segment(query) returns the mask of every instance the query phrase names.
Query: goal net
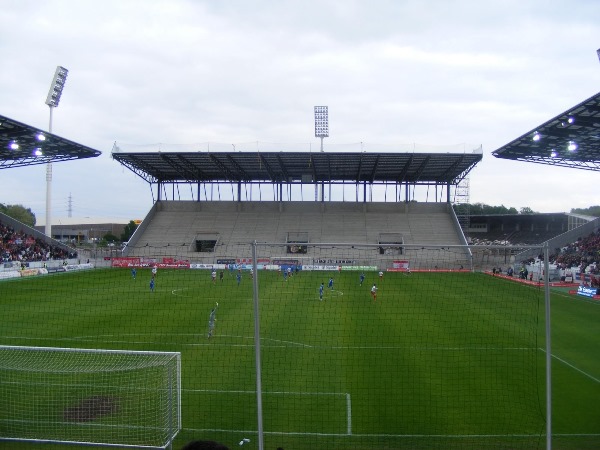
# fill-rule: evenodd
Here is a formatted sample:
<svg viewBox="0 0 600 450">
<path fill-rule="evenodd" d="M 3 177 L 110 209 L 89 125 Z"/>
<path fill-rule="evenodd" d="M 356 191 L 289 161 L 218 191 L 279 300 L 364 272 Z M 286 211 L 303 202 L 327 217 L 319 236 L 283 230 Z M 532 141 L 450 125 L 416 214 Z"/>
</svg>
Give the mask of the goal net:
<svg viewBox="0 0 600 450">
<path fill-rule="evenodd" d="M 0 418 L 0 439 L 7 440 L 57 442 L 155 448 L 165 448 L 172 442 L 180 428 L 180 353 L 33 347 L 0 346 L 0 397 L 3 402 Z"/>
</svg>

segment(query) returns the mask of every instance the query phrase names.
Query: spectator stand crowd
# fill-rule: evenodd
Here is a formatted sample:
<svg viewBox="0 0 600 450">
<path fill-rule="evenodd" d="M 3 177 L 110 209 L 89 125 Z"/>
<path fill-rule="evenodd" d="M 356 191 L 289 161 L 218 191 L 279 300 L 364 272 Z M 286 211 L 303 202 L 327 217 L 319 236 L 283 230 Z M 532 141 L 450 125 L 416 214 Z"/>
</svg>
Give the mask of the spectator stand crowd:
<svg viewBox="0 0 600 450">
<path fill-rule="evenodd" d="M 600 268 L 599 264 L 600 258 L 600 230 L 591 234 L 584 238 L 580 238 L 575 242 L 556 250 L 550 257 L 550 262 L 556 264 L 560 269 L 577 268 L 579 273 L 598 275 L 600 274 Z"/>
<path fill-rule="evenodd" d="M 18 262 L 23 263 L 56 260 L 65 260 L 77 257 L 77 253 L 68 251 L 58 246 L 54 246 L 47 243 L 24 232 L 16 231 L 11 227 L 4 224 L 0 223 L 0 261 L 4 263 L 11 262 Z"/>
<path fill-rule="evenodd" d="M 590 280 L 589 283 L 591 287 L 600 287 L 600 230 L 585 237 L 578 238 L 575 242 L 568 244 L 561 248 L 557 248 L 553 253 L 549 255 L 549 261 L 550 265 L 556 267 L 556 270 L 561 273 L 563 277 L 579 274 L 582 281 Z M 531 258 L 522 262 L 522 267 L 535 266 L 543 259 L 542 254 L 536 258 Z"/>
</svg>

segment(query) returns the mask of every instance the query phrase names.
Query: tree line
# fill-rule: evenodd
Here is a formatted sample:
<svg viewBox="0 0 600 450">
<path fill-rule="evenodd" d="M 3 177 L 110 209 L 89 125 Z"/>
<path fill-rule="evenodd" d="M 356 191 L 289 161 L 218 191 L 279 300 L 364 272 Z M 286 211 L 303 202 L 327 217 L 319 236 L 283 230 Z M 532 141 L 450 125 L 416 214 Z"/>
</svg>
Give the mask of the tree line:
<svg viewBox="0 0 600 450">
<path fill-rule="evenodd" d="M 453 207 L 457 214 L 461 214 L 468 210 L 469 215 L 497 215 L 501 214 L 510 215 L 515 215 L 540 214 L 529 207 L 523 207 L 518 210 L 514 207 L 507 207 L 503 205 L 497 206 L 489 205 L 482 203 L 466 204 L 454 204 Z M 600 217 L 600 206 L 596 205 L 585 208 L 572 208 L 569 213 L 585 215 L 596 217 Z"/>
</svg>

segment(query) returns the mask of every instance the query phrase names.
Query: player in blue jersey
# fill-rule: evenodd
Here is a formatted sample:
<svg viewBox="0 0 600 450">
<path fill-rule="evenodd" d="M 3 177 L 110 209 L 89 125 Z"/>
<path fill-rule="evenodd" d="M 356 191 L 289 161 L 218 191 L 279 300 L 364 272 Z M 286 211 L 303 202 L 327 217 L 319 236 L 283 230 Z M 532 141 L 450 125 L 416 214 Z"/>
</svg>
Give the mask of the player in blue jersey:
<svg viewBox="0 0 600 450">
<path fill-rule="evenodd" d="M 133 279 L 137 279 L 136 278 L 137 271 L 135 267 L 134 266 L 131 270 L 131 274 Z"/>
<path fill-rule="evenodd" d="M 150 283 L 150 288 L 151 292 L 154 292 L 155 288 L 155 278 L 151 278 Z"/>
<path fill-rule="evenodd" d="M 334 284 L 334 281 L 332 277 L 329 280 L 328 284 L 328 288 L 332 290 L 335 288 L 333 288 Z"/>
<path fill-rule="evenodd" d="M 321 283 L 320 287 L 319 288 L 319 293 L 320 301 L 324 300 L 323 299 L 324 287 L 324 283 Z"/>
<path fill-rule="evenodd" d="M 237 284 L 240 285 L 242 277 L 241 272 L 238 272 L 236 276 Z"/>
<path fill-rule="evenodd" d="M 361 273 L 359 278 L 360 282 L 360 286 L 362 286 L 365 279 L 365 274 L 363 273 Z"/>
</svg>

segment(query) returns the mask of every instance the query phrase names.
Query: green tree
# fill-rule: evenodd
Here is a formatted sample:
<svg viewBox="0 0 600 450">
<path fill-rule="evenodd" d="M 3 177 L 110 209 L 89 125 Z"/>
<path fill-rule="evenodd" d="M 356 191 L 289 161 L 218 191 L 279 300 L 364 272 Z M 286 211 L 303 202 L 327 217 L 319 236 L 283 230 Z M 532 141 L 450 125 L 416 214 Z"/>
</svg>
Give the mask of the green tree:
<svg viewBox="0 0 600 450">
<path fill-rule="evenodd" d="M 579 214 L 597 217 L 600 217 L 600 206 L 598 205 L 594 205 L 596 206 L 591 206 L 587 208 L 575 208 L 571 209 L 571 213 L 575 214 Z"/>
<path fill-rule="evenodd" d="M 139 226 L 132 220 L 124 227 L 124 231 L 121 235 L 121 241 L 124 242 L 128 242 L 131 237 L 137 228 Z"/>
<path fill-rule="evenodd" d="M 113 234 L 109 233 L 108 233 L 102 237 L 107 242 L 118 242 L 119 240 L 119 238 Z"/>
<path fill-rule="evenodd" d="M 476 203 L 474 204 L 467 204 L 469 211 L 469 215 L 481 215 L 504 214 L 518 214 L 517 208 L 512 207 L 508 208 L 503 205 L 499 206 L 491 206 L 486 204 L 480 203 Z M 462 210 L 466 209 L 464 205 L 460 205 Z M 455 203 L 454 207 L 456 211 L 457 206 Z"/>
<path fill-rule="evenodd" d="M 35 226 L 36 222 L 36 218 L 34 213 L 32 212 L 30 208 L 26 208 L 21 205 L 8 205 L 0 204 L 0 211 L 10 217 L 31 227 Z"/>
<path fill-rule="evenodd" d="M 519 214 L 523 214 L 525 215 L 530 214 L 534 214 L 537 212 L 535 212 L 529 207 L 522 207 L 519 212 Z"/>
</svg>

